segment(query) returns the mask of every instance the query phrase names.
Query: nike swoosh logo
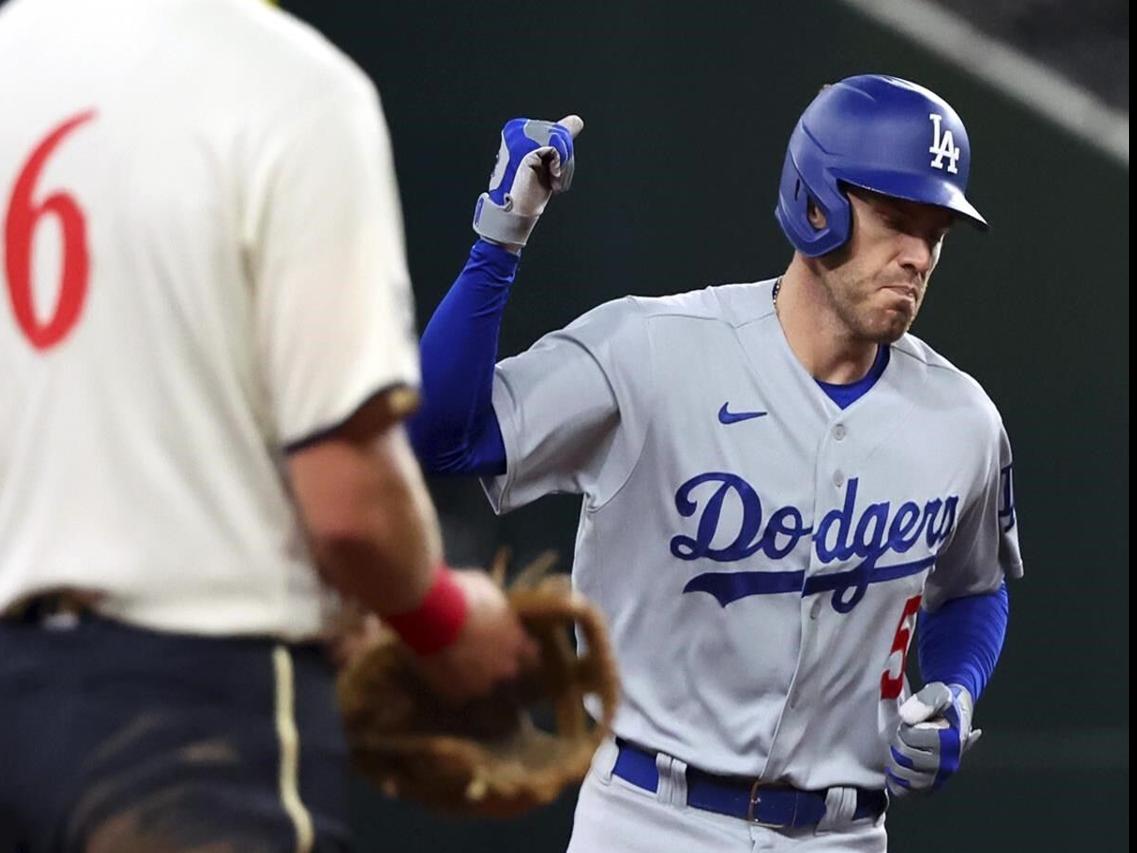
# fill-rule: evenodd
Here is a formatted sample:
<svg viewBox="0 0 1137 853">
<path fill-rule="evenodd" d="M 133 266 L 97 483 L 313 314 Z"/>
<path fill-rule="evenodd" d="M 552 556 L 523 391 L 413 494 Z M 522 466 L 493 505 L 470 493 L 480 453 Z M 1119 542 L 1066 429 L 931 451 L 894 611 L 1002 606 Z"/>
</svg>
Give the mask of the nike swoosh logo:
<svg viewBox="0 0 1137 853">
<path fill-rule="evenodd" d="M 764 416 L 769 413 L 764 411 L 756 412 L 729 412 L 728 407 L 729 403 L 724 403 L 718 413 L 718 419 L 721 424 L 730 424 Z"/>
</svg>

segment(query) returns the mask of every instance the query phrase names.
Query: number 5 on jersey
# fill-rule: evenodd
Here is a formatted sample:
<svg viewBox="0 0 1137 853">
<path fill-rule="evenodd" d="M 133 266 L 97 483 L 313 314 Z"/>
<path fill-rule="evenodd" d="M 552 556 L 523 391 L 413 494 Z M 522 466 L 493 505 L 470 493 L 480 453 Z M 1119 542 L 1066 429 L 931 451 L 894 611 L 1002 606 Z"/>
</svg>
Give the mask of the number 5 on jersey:
<svg viewBox="0 0 1137 853">
<path fill-rule="evenodd" d="M 907 663 L 907 656 L 912 636 L 915 630 L 917 617 L 923 596 L 918 594 L 910 598 L 905 602 L 891 648 L 885 671 L 881 674 L 881 698 L 895 700 L 901 695 Z"/>
<path fill-rule="evenodd" d="M 5 276 L 9 302 L 17 325 L 32 346 L 43 351 L 58 345 L 76 325 L 82 312 L 88 287 L 89 265 L 85 216 L 75 199 L 64 191 L 53 192 L 37 203 L 34 198 L 38 181 L 47 161 L 67 135 L 96 115 L 90 110 L 68 119 L 50 132 L 34 149 L 17 176 L 4 216 Z M 55 309 L 43 323 L 38 319 L 34 304 L 33 245 L 35 230 L 43 218 L 50 214 L 57 218 L 61 236 L 61 273 Z"/>
</svg>

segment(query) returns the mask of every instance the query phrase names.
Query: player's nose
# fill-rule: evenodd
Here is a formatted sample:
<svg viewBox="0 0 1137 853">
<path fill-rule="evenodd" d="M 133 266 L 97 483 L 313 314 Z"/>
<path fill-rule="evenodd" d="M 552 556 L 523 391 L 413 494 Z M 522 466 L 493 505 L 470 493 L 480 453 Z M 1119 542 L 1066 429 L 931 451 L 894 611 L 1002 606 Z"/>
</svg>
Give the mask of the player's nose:
<svg viewBox="0 0 1137 853">
<path fill-rule="evenodd" d="M 930 273 L 935 264 L 937 255 L 936 245 L 921 236 L 910 234 L 900 234 L 901 245 L 898 259 L 902 267 L 914 275 L 925 277 Z"/>
</svg>

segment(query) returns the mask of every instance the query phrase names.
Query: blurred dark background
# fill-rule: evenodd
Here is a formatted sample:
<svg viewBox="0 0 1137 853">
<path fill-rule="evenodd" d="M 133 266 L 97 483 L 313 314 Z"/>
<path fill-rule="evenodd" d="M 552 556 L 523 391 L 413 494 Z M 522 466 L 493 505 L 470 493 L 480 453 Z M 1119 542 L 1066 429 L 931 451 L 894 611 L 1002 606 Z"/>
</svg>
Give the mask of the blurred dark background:
<svg viewBox="0 0 1137 853">
<path fill-rule="evenodd" d="M 378 83 L 394 141 L 420 325 L 424 323 L 466 259 L 473 202 L 485 186 L 504 119 L 520 115 L 553 118 L 575 111 L 586 119 L 573 193 L 555 200 L 531 242 L 506 317 L 501 353 L 516 352 L 598 303 L 625 293 L 660 294 L 774 276 L 791 255 L 771 213 L 789 129 L 821 84 L 853 73 L 881 71 L 921 81 L 947 98 L 967 121 L 974 153 L 970 196 L 994 226 L 987 236 L 963 228 L 952 234 L 916 332 L 981 382 L 1000 407 L 1015 446 L 1019 516 L 1027 577 L 1013 587 L 1008 645 L 977 715 L 986 735 L 957 780 L 932 800 L 900 803 L 889 814 L 891 849 L 899 851 L 1122 850 L 1128 845 L 1128 595 L 1129 249 L 1128 162 L 1049 122 L 1003 90 L 843 4 L 618 1 L 553 4 L 506 2 L 458 4 L 389 0 L 380 4 L 285 2 L 359 62 Z M 976 27 L 1097 90 L 1128 121 L 1128 3 L 944 2 Z M 507 823 L 454 823 L 387 801 L 360 785 L 355 792 L 355 815 L 364 850 L 554 851 L 564 849 L 575 796 L 526 819 Z M 550 545 L 571 557 L 578 510 L 575 498 L 553 498 L 496 520 L 473 482 L 434 482 L 452 561 L 485 563 L 500 542 L 512 545 L 521 560 Z"/>
<path fill-rule="evenodd" d="M 936 0 L 937 4 L 957 14 L 981 31 L 1008 43 L 1033 58 L 1090 89 L 1108 105 L 1129 114 L 1129 3 L 1122 0 Z"/>
</svg>

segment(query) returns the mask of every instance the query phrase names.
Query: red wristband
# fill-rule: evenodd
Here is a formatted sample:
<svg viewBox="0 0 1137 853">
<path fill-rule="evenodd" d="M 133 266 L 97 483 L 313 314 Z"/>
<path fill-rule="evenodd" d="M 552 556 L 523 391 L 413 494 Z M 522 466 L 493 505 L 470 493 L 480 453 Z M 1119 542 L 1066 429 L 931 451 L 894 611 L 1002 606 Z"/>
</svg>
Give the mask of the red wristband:
<svg viewBox="0 0 1137 853">
<path fill-rule="evenodd" d="M 387 623 L 413 651 L 420 655 L 428 655 L 442 650 L 454 642 L 466 621 L 468 606 L 465 594 L 454 578 L 454 572 L 443 563 L 437 571 L 435 580 L 421 603 L 413 610 L 384 617 Z"/>
</svg>

